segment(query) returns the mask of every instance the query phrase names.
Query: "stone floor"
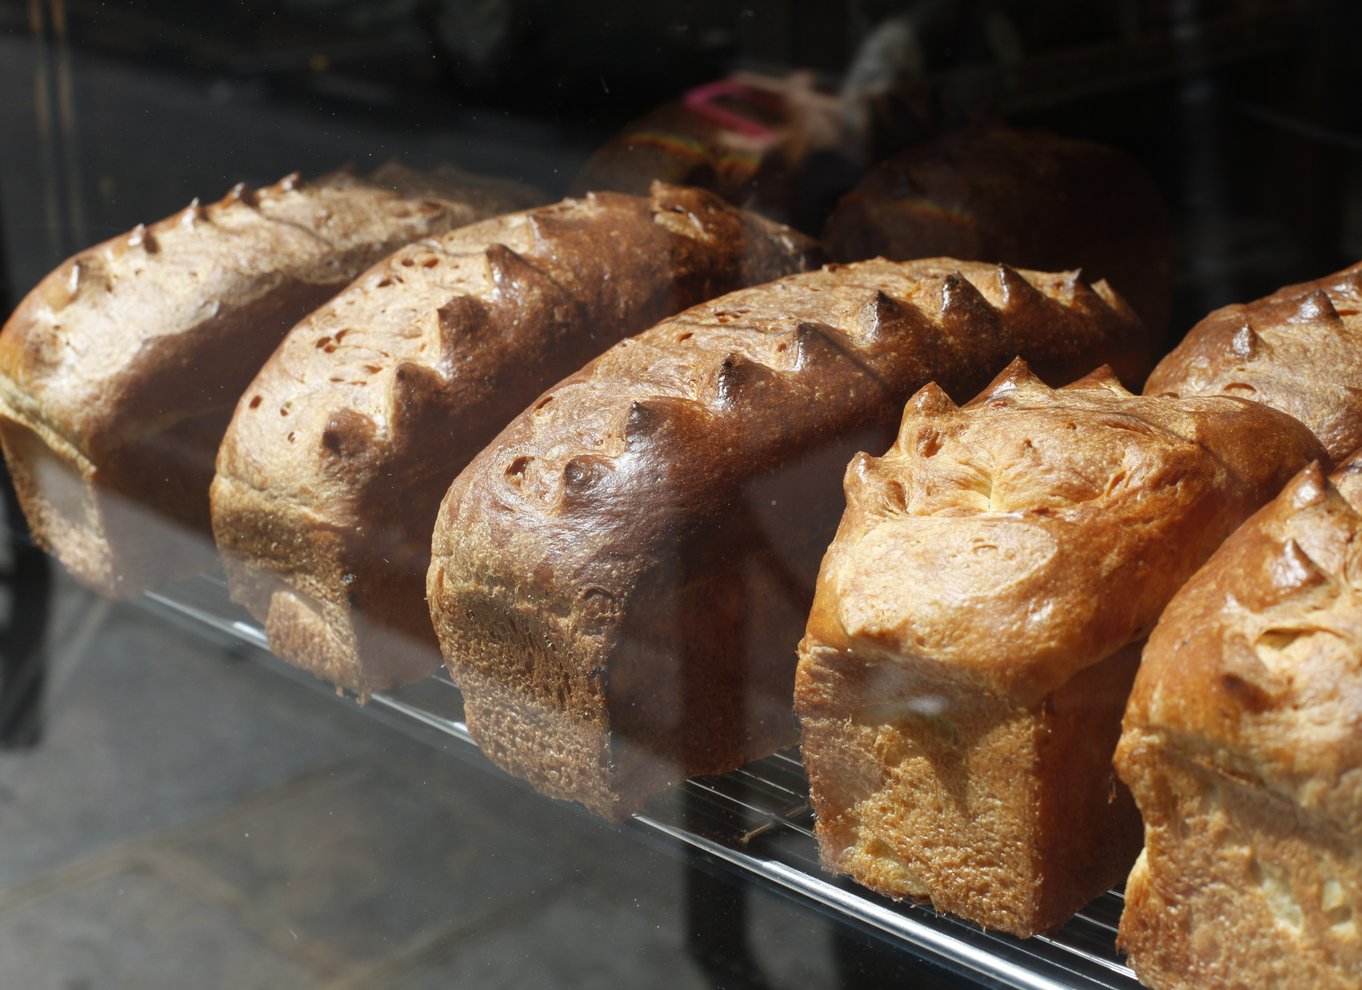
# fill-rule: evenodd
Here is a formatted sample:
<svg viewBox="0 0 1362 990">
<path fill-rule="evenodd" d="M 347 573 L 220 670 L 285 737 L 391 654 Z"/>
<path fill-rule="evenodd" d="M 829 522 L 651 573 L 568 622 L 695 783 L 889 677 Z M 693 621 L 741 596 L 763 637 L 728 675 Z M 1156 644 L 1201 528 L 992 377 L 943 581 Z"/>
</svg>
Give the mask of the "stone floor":
<svg viewBox="0 0 1362 990">
<path fill-rule="evenodd" d="M 275 660 L 244 659 L 240 648 L 182 629 L 134 605 L 110 606 L 58 576 L 54 617 L 45 644 L 50 674 L 42 739 L 34 748 L 0 752 L 0 988 L 222 988 L 647 987 L 833 987 L 893 976 L 907 964 L 900 952 L 772 892 L 700 870 L 679 848 L 652 842 L 638 829 L 611 827 L 506 780 L 463 743 L 441 749 L 411 738 L 356 706 L 283 677 Z M 742 926 L 734 943 L 705 944 L 688 906 L 707 897 L 714 911 Z"/>
</svg>

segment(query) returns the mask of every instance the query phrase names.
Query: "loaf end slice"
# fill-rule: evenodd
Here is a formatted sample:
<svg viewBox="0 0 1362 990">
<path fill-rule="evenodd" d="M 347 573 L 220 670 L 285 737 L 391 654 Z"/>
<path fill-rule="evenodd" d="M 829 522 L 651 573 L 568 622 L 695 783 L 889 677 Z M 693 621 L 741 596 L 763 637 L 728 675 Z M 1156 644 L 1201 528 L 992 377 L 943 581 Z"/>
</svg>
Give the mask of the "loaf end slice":
<svg viewBox="0 0 1362 990">
<path fill-rule="evenodd" d="M 1146 849 L 1129 880 L 1118 940 L 1141 981 L 1155 988 L 1230 987 L 1344 988 L 1358 986 L 1362 973 L 1362 732 L 1362 604 L 1357 583 L 1362 515 L 1362 462 L 1353 457 L 1329 478 L 1316 464 L 1300 473 L 1275 500 L 1242 526 L 1171 602 L 1150 638 L 1127 711 L 1115 766 L 1136 797 L 1144 819 Z"/>
<path fill-rule="evenodd" d="M 800 655 L 795 695 L 823 865 L 893 897 L 921 898 L 986 927 L 1025 936 L 1053 928 L 1125 875 L 1139 848 L 1139 820 L 1129 796 L 1116 782 L 1110 765 L 1141 644 L 1169 597 L 1236 525 L 1322 450 L 1307 429 L 1283 414 L 1239 399 L 1160 400 L 1132 396 L 1104 371 L 1054 391 L 1018 363 L 962 409 L 932 384 L 909 402 L 897 441 L 882 458 L 859 455 L 846 472 L 847 510 L 823 564 Z"/>
</svg>

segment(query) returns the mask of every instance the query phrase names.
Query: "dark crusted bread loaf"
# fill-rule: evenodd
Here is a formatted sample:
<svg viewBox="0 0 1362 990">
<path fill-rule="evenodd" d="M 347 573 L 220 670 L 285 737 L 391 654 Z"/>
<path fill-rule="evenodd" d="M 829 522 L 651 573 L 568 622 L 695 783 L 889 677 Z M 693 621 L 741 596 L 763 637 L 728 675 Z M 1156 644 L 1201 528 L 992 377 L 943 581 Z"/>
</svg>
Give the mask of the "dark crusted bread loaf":
<svg viewBox="0 0 1362 990">
<path fill-rule="evenodd" d="M 469 728 L 492 760 L 552 795 L 574 800 L 615 819 L 636 810 L 649 793 L 688 775 L 725 771 L 793 741 L 793 666 L 818 564 L 842 510 L 839 476 L 852 452 L 886 445 L 908 395 L 931 379 L 970 395 L 1019 351 L 1061 380 L 1106 359 L 1139 382 L 1147 348 L 1143 328 L 1103 283 L 1091 288 L 1071 273 L 1050 275 L 935 258 L 910 264 L 876 261 L 825 269 L 728 295 L 675 317 L 616 347 L 551 390 L 507 427 L 460 475 L 444 500 L 435 533 L 427 596 L 445 657 L 464 694 Z"/>
<path fill-rule="evenodd" d="M 24 300 L 0 333 L 0 439 L 33 534 L 78 577 L 108 596 L 128 596 L 167 579 L 191 573 L 210 559 L 208 491 L 216 448 L 240 393 L 292 324 L 393 248 L 528 203 L 528 192 L 445 168 L 425 175 L 392 164 L 363 179 L 343 172 L 305 183 L 292 176 L 265 190 L 236 186 L 223 200 L 205 207 L 196 202 L 168 219 L 79 253 L 46 277 Z"/>
<path fill-rule="evenodd" d="M 959 409 L 933 384 L 912 398 L 895 445 L 880 459 L 861 454 L 846 471 L 847 509 L 821 570 L 799 662 L 796 701 L 823 865 L 891 897 L 920 897 L 983 926 L 1025 936 L 1057 925 L 1126 874 L 1140 847 L 1139 818 L 1127 792 L 1115 789 L 1110 763 L 1140 646 L 1169 598 L 1233 529 L 1323 449 L 1301 423 L 1256 403 L 1220 397 L 1177 400 L 1131 396 L 1107 373 L 1052 391 L 1018 362 L 977 398 Z"/>
<path fill-rule="evenodd" d="M 1354 457 L 1328 480 L 1316 465 L 1302 472 L 1277 499 L 1246 523 L 1173 599 L 1150 638 L 1130 700 L 1115 764 L 1144 816 L 1146 848 L 1128 881 L 1119 939 L 1142 983 L 1158 988 L 1276 988 L 1340 990 L 1362 986 L 1362 622 L 1362 461 Z"/>
<path fill-rule="evenodd" d="M 1265 403 L 1292 415 L 1313 429 L 1333 458 L 1342 459 L 1362 445 L 1362 268 L 1360 264 L 1321 279 L 1287 287 L 1254 302 L 1227 306 L 1214 312 L 1197 324 L 1173 352 L 1161 361 L 1145 385 L 1146 395 L 1234 395 Z"/>
<path fill-rule="evenodd" d="M 677 102 L 662 105 L 629 124 L 594 153 L 572 183 L 572 189 L 645 193 L 654 180 L 707 188 L 734 203 L 816 234 L 835 200 L 853 184 L 857 174 L 848 157 L 852 146 L 842 105 L 836 97 L 820 92 L 811 75 L 797 72 L 783 79 L 742 73 L 691 89 Z"/>
<path fill-rule="evenodd" d="M 1172 300 L 1173 232 L 1170 216 L 1152 179 L 1136 161 L 1113 147 L 1042 131 L 992 125 L 964 129 L 914 146 L 881 163 L 838 203 L 825 228 L 824 239 L 833 260 L 848 261 L 879 256 L 900 260 L 941 255 L 992 261 L 1045 270 L 1080 268 L 1089 280 L 1104 279 L 1131 304 L 1158 340 L 1166 332 Z"/>
<path fill-rule="evenodd" d="M 738 209 L 703 191 L 658 185 L 649 198 L 603 193 L 490 220 L 408 247 L 386 259 L 295 328 L 245 392 L 222 445 L 212 495 L 214 529 L 234 597 L 265 623 L 271 648 L 283 658 L 361 696 L 429 674 L 441 664 L 424 593 L 432 527 L 441 498 L 462 466 L 544 389 L 620 339 L 700 300 L 810 267 L 812 240 Z"/>
</svg>

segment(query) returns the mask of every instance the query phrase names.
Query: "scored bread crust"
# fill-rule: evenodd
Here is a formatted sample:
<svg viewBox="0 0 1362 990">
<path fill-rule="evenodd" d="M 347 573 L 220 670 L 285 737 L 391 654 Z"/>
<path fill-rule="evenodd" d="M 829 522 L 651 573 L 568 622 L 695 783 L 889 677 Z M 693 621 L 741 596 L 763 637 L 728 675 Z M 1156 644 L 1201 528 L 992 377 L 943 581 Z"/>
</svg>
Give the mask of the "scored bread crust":
<svg viewBox="0 0 1362 990">
<path fill-rule="evenodd" d="M 305 183 L 293 175 L 263 190 L 235 186 L 224 199 L 204 207 L 195 202 L 173 216 L 81 252 L 50 273 L 23 301 L 0 333 L 0 438 L 33 535 L 79 578 L 106 595 L 125 598 L 165 580 L 193 572 L 212 559 L 207 496 L 216 448 L 240 392 L 291 325 L 377 259 L 402 244 L 532 201 L 529 193 L 509 183 L 479 179 L 448 167 L 426 174 L 389 164 L 364 179 L 344 171 Z"/>
<path fill-rule="evenodd" d="M 1167 600 L 1241 520 L 1275 494 L 1293 471 L 1324 452 L 1308 430 L 1290 417 L 1251 402 L 1221 397 L 1174 400 L 1131 396 L 1105 371 L 1051 390 L 1019 361 L 969 404 L 959 409 L 933 384 L 916 394 L 905 413 L 898 439 L 882 458 L 859 455 L 846 470 L 847 509 L 821 569 L 798 667 L 796 701 L 823 865 L 891 897 L 920 897 L 984 926 L 1026 936 L 1059 924 L 1125 874 L 1139 849 L 1139 820 L 1127 794 L 1114 790 L 1110 762 L 1140 645 Z"/>
<path fill-rule="evenodd" d="M 1334 460 L 1341 460 L 1362 445 L 1362 268 L 1362 263 L 1320 279 L 1289 286 L 1253 302 L 1222 307 L 1201 320 L 1151 374 L 1144 390 L 1148 395 L 1235 395 L 1271 405 L 1301 420 L 1315 432 Z"/>
<path fill-rule="evenodd" d="M 612 348 L 512 422 L 457 478 L 444 501 L 435 531 L 427 597 L 445 658 L 463 692 L 470 731 L 491 759 L 551 795 L 576 800 L 607 818 L 629 815 L 651 793 L 685 776 L 725 771 L 791 742 L 794 657 L 818 564 L 841 510 L 839 474 L 853 451 L 887 443 L 907 396 L 931 378 L 970 393 L 1020 351 L 1061 379 L 1106 359 L 1137 383 L 1148 358 L 1143 327 L 1103 283 L 1091 288 L 1073 273 L 1045 274 L 944 258 L 902 264 L 880 260 L 823 269 L 728 295 L 686 312 Z"/>
<path fill-rule="evenodd" d="M 1171 602 L 1149 640 L 1127 712 L 1115 763 L 1144 815 L 1146 850 L 1129 880 L 1119 939 L 1141 981 L 1158 988 L 1228 987 L 1355 988 L 1362 977 L 1362 752 L 1362 462 L 1356 456 L 1327 479 L 1317 464 L 1301 472 L 1274 501 L 1242 526 Z"/>
<path fill-rule="evenodd" d="M 397 251 L 296 327 L 246 390 L 222 445 L 212 495 L 214 529 L 234 597 L 265 623 L 271 647 L 279 656 L 361 696 L 430 674 L 441 662 L 424 596 L 431 532 L 440 500 L 457 472 L 504 424 L 549 386 L 621 338 L 705 298 L 810 267 L 815 247 L 807 237 L 734 207 L 703 191 L 657 184 L 648 198 L 604 192 L 490 220 Z"/>
</svg>

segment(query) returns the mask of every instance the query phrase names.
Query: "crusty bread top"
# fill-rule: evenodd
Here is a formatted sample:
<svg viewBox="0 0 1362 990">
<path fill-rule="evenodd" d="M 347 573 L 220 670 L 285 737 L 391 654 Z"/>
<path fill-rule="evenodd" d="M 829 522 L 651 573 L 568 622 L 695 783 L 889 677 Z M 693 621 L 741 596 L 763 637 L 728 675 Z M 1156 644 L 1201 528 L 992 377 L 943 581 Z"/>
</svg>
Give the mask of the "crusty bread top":
<svg viewBox="0 0 1362 990">
<path fill-rule="evenodd" d="M 1254 302 L 1227 306 L 1212 313 L 1193 327 L 1181 344 L 1160 362 L 1146 384 L 1146 395 L 1234 395 L 1257 400 L 1286 412 L 1310 426 L 1335 460 L 1341 460 L 1362 445 L 1362 268 L 1360 264 L 1321 279 L 1287 287 Z"/>
<path fill-rule="evenodd" d="M 934 383 L 917 392 L 907 407 L 898 440 L 884 457 L 858 456 L 847 469 L 847 511 L 823 565 L 808 628 L 810 638 L 833 648 L 848 648 L 903 663 L 937 665 L 976 686 L 1032 705 L 1075 674 L 1147 633 L 1170 596 L 1242 519 L 1275 494 L 1295 470 L 1324 452 L 1303 425 L 1261 405 L 1231 398 L 1153 399 L 1129 395 L 1105 369 L 1054 391 L 1018 360 L 976 399 L 958 409 Z"/>
<path fill-rule="evenodd" d="M 532 195 L 506 182 L 482 180 L 448 168 L 424 175 L 392 164 L 363 179 L 343 171 L 306 183 L 292 175 L 263 190 L 237 185 L 222 200 L 204 207 L 196 201 L 175 215 L 78 253 L 43 279 L 19 306 L 0 334 L 0 407 L 58 436 L 96 462 L 126 437 L 127 417 L 119 415 L 129 394 L 139 393 L 148 419 L 136 426 L 152 432 L 171 424 L 180 413 L 169 398 L 144 393 L 148 374 L 207 381 L 212 371 L 194 367 L 195 338 L 222 310 L 243 308 L 285 282 L 339 286 L 375 257 L 414 238 L 438 233 L 486 215 L 489 209 L 525 206 Z M 167 348 L 167 338 L 184 338 Z"/>
<path fill-rule="evenodd" d="M 1161 747 L 1278 794 L 1302 807 L 1329 816 L 1356 834 L 1362 826 L 1362 458 L 1355 456 L 1327 479 L 1317 464 L 1302 470 L 1278 497 L 1244 524 L 1172 600 L 1148 642 L 1127 710 L 1122 748 L 1157 740 Z"/>
<path fill-rule="evenodd" d="M 604 192 L 474 224 L 440 238 L 415 243 L 383 260 L 294 328 L 245 394 L 219 453 L 218 472 L 275 497 L 322 508 L 355 496 L 365 477 L 387 470 L 392 457 L 395 471 L 442 473 L 443 485 L 501 423 L 536 396 L 545 382 L 540 360 L 562 365 L 561 350 L 576 353 L 575 368 L 618 339 L 621 331 L 642 329 L 691 301 L 805 268 L 812 262 L 813 243 L 803 235 L 730 206 L 711 193 L 657 183 L 650 198 Z M 409 427 L 434 402 L 447 404 L 449 438 L 411 437 Z M 422 442 L 434 458 L 414 459 L 401 446 Z M 600 336 L 581 332 L 584 318 L 602 321 Z M 495 424 L 476 414 L 485 407 L 497 409 Z M 512 409 L 502 409 L 509 394 L 522 395 Z"/>
<path fill-rule="evenodd" d="M 712 449 L 725 471 L 741 477 L 755 470 L 748 457 L 783 458 L 793 453 L 782 445 L 783 434 L 804 431 L 812 442 L 835 427 L 819 404 L 825 393 L 854 387 L 889 393 L 945 362 L 959 379 L 971 353 L 1031 351 L 1038 364 L 1072 365 L 1084 335 L 1090 348 L 1120 362 L 1127 380 L 1138 381 L 1148 347 L 1136 318 L 1103 282 L 1091 287 L 1072 273 L 1023 272 L 1001 266 L 936 258 L 904 263 L 877 260 L 827 267 L 737 292 L 693 308 L 615 347 L 550 391 L 553 400 L 520 416 L 479 460 L 502 455 L 519 444 L 537 453 L 516 475 L 514 488 L 533 505 L 555 506 L 581 473 L 582 459 L 616 458 L 639 446 L 667 420 L 727 419 L 729 428 L 716 431 Z M 786 393 L 778 403 L 764 388 L 768 379 Z"/>
</svg>

